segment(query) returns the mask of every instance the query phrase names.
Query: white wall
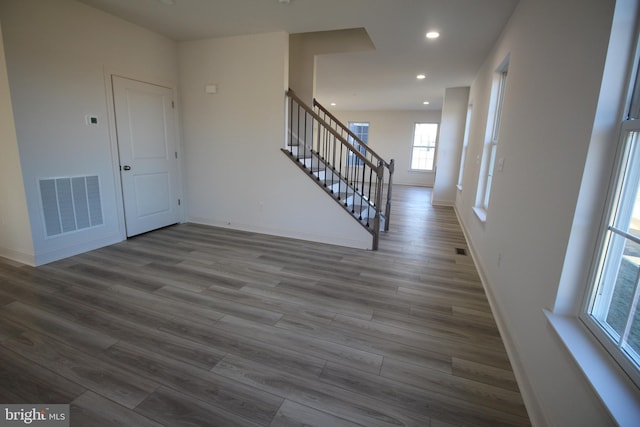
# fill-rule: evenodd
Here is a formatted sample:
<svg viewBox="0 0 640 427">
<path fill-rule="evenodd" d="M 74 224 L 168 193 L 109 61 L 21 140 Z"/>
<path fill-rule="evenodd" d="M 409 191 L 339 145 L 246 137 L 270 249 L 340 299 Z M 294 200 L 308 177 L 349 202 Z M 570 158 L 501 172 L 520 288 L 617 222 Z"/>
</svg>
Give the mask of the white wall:
<svg viewBox="0 0 640 427">
<path fill-rule="evenodd" d="M 456 208 L 467 236 L 506 344 L 532 419 L 536 425 L 567 426 L 605 426 L 613 423 L 607 412 L 547 322 L 543 310 L 552 307 L 557 293 L 594 119 L 611 22 L 614 2 L 595 0 L 522 0 L 497 44 L 478 74 L 471 88 L 470 101 L 474 106 L 463 188 L 456 201 Z M 490 90 L 494 71 L 509 53 L 510 60 L 497 156 L 505 158 L 504 171 L 495 173 L 486 223 L 480 222 L 472 210 L 476 195 L 479 166 L 476 156 L 481 156 L 485 133 Z"/>
<path fill-rule="evenodd" d="M 0 4 L 0 11 L 17 136 L 36 262 L 42 263 L 122 240 L 124 231 L 119 203 L 120 197 L 112 130 L 110 124 L 109 94 L 106 73 L 115 72 L 149 81 L 174 83 L 177 79 L 177 47 L 174 42 L 117 18 L 74 1 L 26 0 L 3 0 Z M 96 175 L 100 177 L 104 226 L 46 239 L 38 185 L 38 178 Z M 87 114 L 97 115 L 98 126 L 87 126 L 84 119 Z"/>
<path fill-rule="evenodd" d="M 469 87 L 446 88 L 443 105 L 436 163 L 437 169 L 432 195 L 432 204 L 437 205 L 451 206 L 455 205 L 460 158 L 463 142 L 468 107 Z"/>
<path fill-rule="evenodd" d="M 364 28 L 348 29 L 291 34 L 289 40 L 289 88 L 295 91 L 297 96 L 311 107 L 316 90 L 316 55 L 321 55 L 350 52 L 357 52 L 375 50 L 375 46 Z"/>
<path fill-rule="evenodd" d="M 335 116 L 347 126 L 349 121 L 360 122 L 369 122 L 369 144 L 373 150 L 386 160 L 395 159 L 395 170 L 393 180 L 394 184 L 423 186 L 432 187 L 434 182 L 434 172 L 428 172 L 410 171 L 411 153 L 415 123 L 422 122 L 440 123 L 441 111 L 424 110 L 424 111 L 331 111 Z"/>
<path fill-rule="evenodd" d="M 3 40 L 0 27 L 0 153 L 0 200 L 3 200 L 0 204 L 0 256 L 32 265 L 35 263 L 34 252 L 25 196 L 13 114 L 5 61 Z"/>
<path fill-rule="evenodd" d="M 288 82 L 289 35 L 283 32 L 184 42 L 179 45 L 180 81 L 187 171 L 186 178 L 189 206 L 189 221 L 219 226 L 363 248 L 371 247 L 371 235 L 366 231 L 280 151 L 285 145 L 285 92 Z M 205 94 L 205 84 L 218 84 L 217 94 Z"/>
</svg>

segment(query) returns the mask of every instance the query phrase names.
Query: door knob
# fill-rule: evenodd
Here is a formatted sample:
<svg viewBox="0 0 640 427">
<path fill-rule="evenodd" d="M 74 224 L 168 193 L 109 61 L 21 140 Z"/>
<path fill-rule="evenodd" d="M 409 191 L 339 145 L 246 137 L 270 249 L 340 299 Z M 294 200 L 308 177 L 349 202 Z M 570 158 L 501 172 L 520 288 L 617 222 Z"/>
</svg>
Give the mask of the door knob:
<svg viewBox="0 0 640 427">
<path fill-rule="evenodd" d="M 123 170 L 127 171 L 131 170 L 131 167 L 129 165 L 125 165 L 121 168 L 123 168 Z"/>
</svg>

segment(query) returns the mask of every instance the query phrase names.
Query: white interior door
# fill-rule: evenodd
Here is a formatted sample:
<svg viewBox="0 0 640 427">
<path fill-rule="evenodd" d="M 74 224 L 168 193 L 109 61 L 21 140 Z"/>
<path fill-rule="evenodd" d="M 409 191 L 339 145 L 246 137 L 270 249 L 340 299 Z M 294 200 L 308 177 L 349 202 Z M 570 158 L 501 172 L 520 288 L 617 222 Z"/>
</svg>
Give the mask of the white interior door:
<svg viewBox="0 0 640 427">
<path fill-rule="evenodd" d="M 172 89 L 116 76 L 112 76 L 116 125 L 127 236 L 129 237 L 178 222 L 177 173 L 177 161 L 173 113 Z"/>
</svg>

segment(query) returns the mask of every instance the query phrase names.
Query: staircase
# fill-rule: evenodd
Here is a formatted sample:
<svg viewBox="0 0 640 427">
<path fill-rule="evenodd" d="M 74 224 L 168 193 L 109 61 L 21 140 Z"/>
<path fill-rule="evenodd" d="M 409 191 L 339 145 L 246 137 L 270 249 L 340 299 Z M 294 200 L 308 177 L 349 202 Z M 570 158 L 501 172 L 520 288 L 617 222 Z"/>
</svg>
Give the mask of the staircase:
<svg viewBox="0 0 640 427">
<path fill-rule="evenodd" d="M 334 200 L 338 203 L 362 226 L 372 234 L 372 250 L 377 250 L 381 229 L 388 231 L 391 205 L 391 189 L 394 161 L 386 162 L 320 104 L 314 99 L 314 108 L 308 107 L 292 90 L 286 92 L 287 106 L 287 136 L 286 147 L 281 150 Z M 383 195 L 385 209 L 383 210 Z"/>
</svg>

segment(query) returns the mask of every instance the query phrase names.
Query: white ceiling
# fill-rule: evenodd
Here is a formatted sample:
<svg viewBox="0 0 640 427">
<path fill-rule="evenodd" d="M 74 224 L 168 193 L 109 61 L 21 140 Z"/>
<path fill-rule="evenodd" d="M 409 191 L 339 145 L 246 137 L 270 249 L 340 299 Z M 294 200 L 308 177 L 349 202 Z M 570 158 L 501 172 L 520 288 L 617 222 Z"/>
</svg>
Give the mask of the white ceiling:
<svg viewBox="0 0 640 427">
<path fill-rule="evenodd" d="M 519 0 L 291 0 L 289 4 L 280 4 L 279 0 L 173 0 L 175 5 L 166 5 L 167 0 L 78 0 L 83 3 L 98 8 L 178 41 L 277 31 L 299 33 L 365 27 L 376 47 L 376 51 L 318 56 L 316 98 L 327 106 L 334 101 L 337 105 L 333 109 L 394 110 L 440 109 L 445 88 L 470 85 L 474 76 L 508 20 Z M 436 41 L 425 38 L 426 31 L 437 30 L 442 34 Z M 427 78 L 420 81 L 415 78 L 418 73 L 425 73 Z M 423 101 L 430 101 L 428 106 L 423 105 Z"/>
</svg>

